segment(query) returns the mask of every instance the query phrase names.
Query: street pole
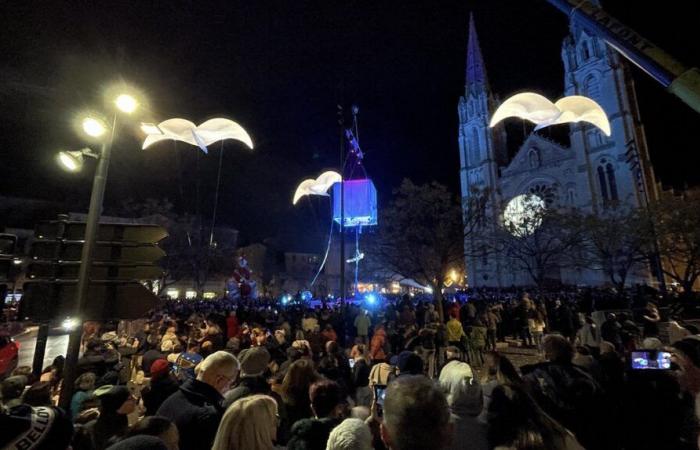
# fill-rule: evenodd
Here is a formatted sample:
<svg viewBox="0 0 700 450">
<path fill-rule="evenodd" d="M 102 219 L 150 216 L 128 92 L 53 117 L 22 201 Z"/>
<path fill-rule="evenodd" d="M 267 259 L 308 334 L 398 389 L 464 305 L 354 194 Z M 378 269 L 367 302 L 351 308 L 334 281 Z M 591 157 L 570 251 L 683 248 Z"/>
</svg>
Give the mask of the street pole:
<svg viewBox="0 0 700 450">
<path fill-rule="evenodd" d="M 340 172 L 341 176 L 340 189 L 340 238 L 340 286 L 341 304 L 343 304 L 345 299 L 345 243 L 344 222 L 345 218 L 344 203 L 345 203 L 344 188 L 345 165 L 344 126 L 341 121 L 340 140 Z"/>
<path fill-rule="evenodd" d="M 40 323 L 38 330 L 35 347 L 32 369 L 32 373 L 37 379 L 40 377 L 43 367 L 43 362 L 45 355 L 46 344 L 48 339 L 49 323 L 44 321 Z"/>
<path fill-rule="evenodd" d="M 116 113 L 112 124 L 111 135 L 108 142 L 102 144 L 101 152 L 97 162 L 97 166 L 94 178 L 88 214 L 86 222 L 84 241 L 81 258 L 75 303 L 75 317 L 77 321 L 77 327 L 70 332 L 64 371 L 64 376 L 58 405 L 68 410 L 72 398 L 74 383 L 77 376 L 77 367 L 83 330 L 81 312 L 83 311 L 90 283 L 89 277 L 92 264 L 92 259 L 100 218 L 107 178 L 112 144 L 116 126 Z"/>
</svg>

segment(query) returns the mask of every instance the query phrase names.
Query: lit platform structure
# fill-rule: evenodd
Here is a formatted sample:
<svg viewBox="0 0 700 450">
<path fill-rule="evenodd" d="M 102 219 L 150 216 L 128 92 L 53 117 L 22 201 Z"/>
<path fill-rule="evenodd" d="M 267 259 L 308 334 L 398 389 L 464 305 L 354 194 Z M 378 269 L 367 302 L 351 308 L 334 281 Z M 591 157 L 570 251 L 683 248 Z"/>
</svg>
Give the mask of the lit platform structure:
<svg viewBox="0 0 700 450">
<path fill-rule="evenodd" d="M 377 192 L 372 180 L 366 179 L 354 179 L 344 181 L 344 222 L 343 227 L 347 228 L 377 225 Z M 333 190 L 333 220 L 340 225 L 341 222 L 341 186 L 339 182 L 332 186 Z"/>
</svg>

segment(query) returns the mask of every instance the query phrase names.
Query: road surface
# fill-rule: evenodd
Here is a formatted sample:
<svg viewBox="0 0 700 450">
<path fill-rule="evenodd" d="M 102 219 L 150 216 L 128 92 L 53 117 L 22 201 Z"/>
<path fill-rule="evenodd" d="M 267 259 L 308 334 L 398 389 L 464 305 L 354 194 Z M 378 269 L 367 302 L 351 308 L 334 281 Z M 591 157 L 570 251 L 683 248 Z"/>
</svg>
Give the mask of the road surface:
<svg viewBox="0 0 700 450">
<path fill-rule="evenodd" d="M 68 334 L 61 328 L 55 328 L 50 330 L 44 359 L 43 367 L 50 365 L 56 356 L 61 355 L 65 356 L 68 344 Z M 15 337 L 15 340 L 20 344 L 19 353 L 19 359 L 18 366 L 32 366 L 37 335 L 38 327 L 31 327 L 28 331 L 21 335 Z"/>
</svg>

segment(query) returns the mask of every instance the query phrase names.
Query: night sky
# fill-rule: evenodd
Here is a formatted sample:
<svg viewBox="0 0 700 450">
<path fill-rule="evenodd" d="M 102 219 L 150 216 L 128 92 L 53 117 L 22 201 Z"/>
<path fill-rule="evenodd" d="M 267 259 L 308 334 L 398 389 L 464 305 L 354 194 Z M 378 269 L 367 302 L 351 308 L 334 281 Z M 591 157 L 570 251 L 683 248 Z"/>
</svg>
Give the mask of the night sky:
<svg viewBox="0 0 700 450">
<path fill-rule="evenodd" d="M 225 143 L 219 222 L 240 228 L 244 242 L 275 236 L 296 239 L 300 230 L 323 230 L 328 206 L 318 199 L 291 207 L 292 190 L 300 180 L 337 167 L 339 134 L 335 105 L 359 105 L 360 136 L 369 175 L 374 179 L 383 202 L 405 176 L 419 182 L 438 180 L 458 193 L 457 100 L 463 91 L 468 16 L 473 11 L 491 85 L 502 96 L 529 88 L 556 99 L 564 91 L 560 47 L 569 25 L 565 16 L 542 0 L 422 1 L 415 0 L 367 1 L 72 1 L 23 2 L 11 0 L 0 5 L 0 145 L 3 157 L 0 172 L 0 194 L 68 201 L 72 211 L 85 211 L 93 171 L 91 162 L 80 175 L 62 173 L 53 160 L 58 149 L 82 147 L 86 143 L 75 131 L 74 119 L 84 109 L 105 110 L 104 89 L 113 82 L 126 82 L 141 89 L 149 99 L 138 118 L 122 120 L 114 147 L 106 198 L 107 207 L 116 207 L 124 198 L 168 197 L 180 211 L 211 213 L 220 145 L 213 145 L 208 156 L 184 144 L 163 143 L 141 152 L 138 122 L 183 117 L 198 123 L 220 115 L 237 121 L 249 131 L 257 147 L 252 152 L 233 140 Z M 640 107 L 657 175 L 665 185 L 699 184 L 700 174 L 694 164 L 700 116 L 635 68 Z M 700 66 L 700 43 L 695 32 L 696 20 L 689 1 L 670 0 L 662 2 L 603 1 L 607 10 L 689 66 Z"/>
</svg>

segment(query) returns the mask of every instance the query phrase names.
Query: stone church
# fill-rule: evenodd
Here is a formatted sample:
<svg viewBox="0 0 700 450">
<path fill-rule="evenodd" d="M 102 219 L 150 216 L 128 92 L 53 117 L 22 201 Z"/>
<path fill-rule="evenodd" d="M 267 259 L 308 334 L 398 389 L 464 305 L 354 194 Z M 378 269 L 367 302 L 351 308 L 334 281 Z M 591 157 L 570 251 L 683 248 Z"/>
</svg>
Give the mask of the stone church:
<svg viewBox="0 0 700 450">
<path fill-rule="evenodd" d="M 460 168 L 462 201 L 465 206 L 474 190 L 487 188 L 491 196 L 487 217 L 493 227 L 501 224 L 503 209 L 510 199 L 521 194 L 531 193 L 540 196 L 550 208 L 577 208 L 583 212 L 601 214 L 611 207 L 642 207 L 659 195 L 649 159 L 644 131 L 638 109 L 633 81 L 626 60 L 602 40 L 574 24 L 570 24 L 570 33 L 563 41 L 561 55 L 564 66 L 564 88 L 561 96 L 584 95 L 597 101 L 607 113 L 613 133 L 608 138 L 594 126 L 581 123 L 570 124 L 568 136 L 571 143 L 564 145 L 547 138 L 544 130 L 530 133 L 512 158 L 508 154 L 506 132 L 503 123 L 489 129 L 489 121 L 500 100 L 490 86 L 472 16 L 469 24 L 465 92 L 458 103 Z M 485 257 L 467 257 L 466 263 L 469 285 L 473 287 L 488 286 L 503 287 L 533 284 L 531 279 L 526 273 L 510 268 L 502 254 Z M 601 272 L 583 269 L 562 269 L 550 275 L 553 280 L 568 284 L 603 285 L 607 279 Z M 647 271 L 642 271 L 628 280 L 633 283 L 650 280 Z M 504 93 L 503 98 L 510 96 L 514 93 Z"/>
</svg>

